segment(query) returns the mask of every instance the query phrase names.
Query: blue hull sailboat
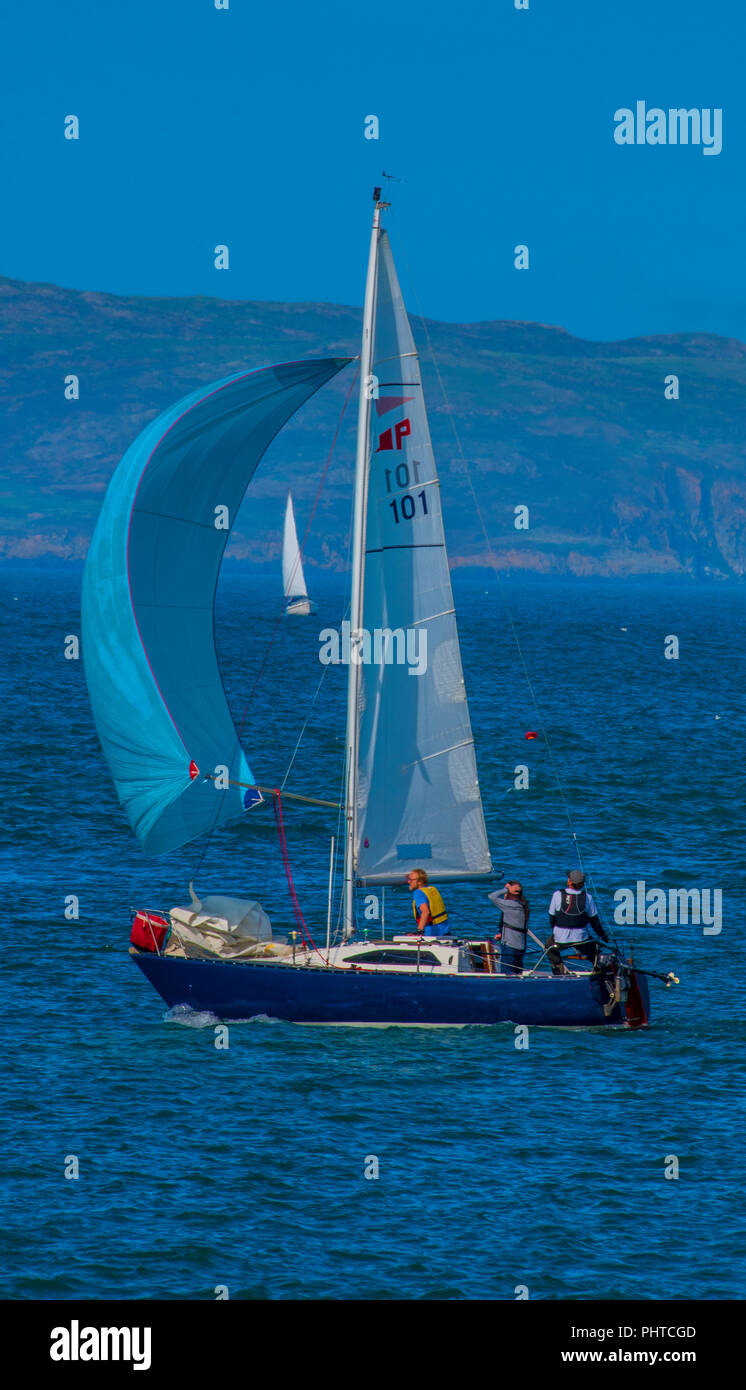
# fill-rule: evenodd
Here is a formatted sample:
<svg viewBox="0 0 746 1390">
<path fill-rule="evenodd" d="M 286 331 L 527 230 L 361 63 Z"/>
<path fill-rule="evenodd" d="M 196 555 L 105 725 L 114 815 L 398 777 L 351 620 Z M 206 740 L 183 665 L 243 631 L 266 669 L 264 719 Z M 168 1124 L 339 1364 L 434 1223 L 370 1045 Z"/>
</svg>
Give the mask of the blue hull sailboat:
<svg viewBox="0 0 746 1390">
<path fill-rule="evenodd" d="M 325 955 L 315 965 L 312 956 L 296 963 L 231 964 L 139 952 L 133 957 L 168 1006 L 187 1005 L 196 1010 L 210 1012 L 222 1019 L 244 1019 L 262 1016 L 309 1024 L 457 1026 L 511 1023 L 563 1026 L 644 1025 L 650 1016 L 647 980 L 635 974 L 638 989 L 617 1000 L 607 986 L 605 976 L 553 976 L 549 974 L 515 977 L 477 971 L 467 949 L 463 970 L 455 971 L 446 961 L 463 951 L 463 943 L 449 943 L 440 951 L 423 948 L 421 956 L 448 954 L 441 967 L 423 963 L 418 971 L 410 961 L 417 949 L 411 941 L 405 959 L 386 968 L 354 964 L 354 958 L 372 954 L 372 943 L 350 950 L 346 965 L 325 964 Z M 393 963 L 398 948 L 387 942 Z"/>
<path fill-rule="evenodd" d="M 251 900 L 214 896 L 162 912 L 138 911 L 133 926 L 131 957 L 169 1007 L 184 1005 L 227 1019 L 267 1016 L 307 1024 L 421 1025 L 528 1024 L 642 1027 L 650 1017 L 647 979 L 618 949 L 557 976 L 549 973 L 545 953 L 519 974 L 503 972 L 492 940 L 420 936 L 413 931 L 374 939 L 361 936 L 361 895 L 402 882 L 414 868 L 425 868 L 431 885 L 493 880 L 446 552 L 439 483 L 426 416 L 418 359 L 382 217 L 386 205 L 376 189 L 364 308 L 354 495 L 344 803 L 344 856 L 339 933 L 331 937 L 333 873 L 329 877 L 327 938 L 323 949 L 310 940 L 292 878 L 282 825 L 281 794 L 256 782 L 230 713 L 220 677 L 213 632 L 213 600 L 224 547 L 241 501 L 267 445 L 301 405 L 351 359 L 311 359 L 227 377 L 177 402 L 150 424 L 126 451 L 111 481 L 90 548 L 83 586 L 84 660 L 95 723 L 120 802 L 147 855 L 166 854 L 230 821 L 274 807 L 294 917 L 274 931 L 264 908 Z"/>
</svg>

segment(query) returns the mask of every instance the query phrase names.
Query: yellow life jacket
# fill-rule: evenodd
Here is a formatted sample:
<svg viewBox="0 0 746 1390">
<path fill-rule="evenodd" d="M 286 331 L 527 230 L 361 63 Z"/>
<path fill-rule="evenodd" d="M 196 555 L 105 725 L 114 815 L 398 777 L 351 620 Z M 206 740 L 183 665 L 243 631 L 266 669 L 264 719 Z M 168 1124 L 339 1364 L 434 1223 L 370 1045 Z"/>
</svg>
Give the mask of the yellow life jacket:
<svg viewBox="0 0 746 1390">
<path fill-rule="evenodd" d="M 436 887 L 429 885 L 418 885 L 418 889 L 426 895 L 430 909 L 431 921 L 435 926 L 448 920 L 448 915 L 441 894 Z M 419 920 L 419 909 L 413 899 L 412 905 L 415 921 Z"/>
</svg>

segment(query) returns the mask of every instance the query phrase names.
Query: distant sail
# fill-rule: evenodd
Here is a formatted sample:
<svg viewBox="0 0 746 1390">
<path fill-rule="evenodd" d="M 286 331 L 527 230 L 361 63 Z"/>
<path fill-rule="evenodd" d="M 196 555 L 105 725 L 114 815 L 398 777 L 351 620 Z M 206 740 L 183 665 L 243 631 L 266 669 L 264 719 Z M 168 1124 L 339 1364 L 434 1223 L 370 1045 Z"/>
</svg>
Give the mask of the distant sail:
<svg viewBox="0 0 746 1390">
<path fill-rule="evenodd" d="M 213 601 L 222 555 L 245 490 L 267 446 L 296 409 L 346 364 L 347 359 L 313 359 L 230 376 L 187 395 L 148 425 L 125 453 L 110 483 L 88 554 L 83 583 L 83 653 L 90 698 L 98 733 L 122 805 L 147 854 L 158 854 L 178 847 L 215 826 L 238 817 L 259 794 L 211 780 L 225 767 L 231 780 L 254 783 L 223 691 L 213 635 Z"/>
<path fill-rule="evenodd" d="M 283 585 L 285 597 L 308 598 L 302 566 L 301 556 L 298 541 L 291 494 L 289 491 L 287 499 L 284 524 L 282 559 Z"/>
<path fill-rule="evenodd" d="M 373 371 L 379 393 L 372 403 L 364 581 L 364 626 L 369 634 L 388 629 L 397 635 L 388 642 L 391 664 L 363 664 L 358 766 L 357 877 L 365 883 L 399 882 L 412 867 L 421 867 L 435 878 L 452 879 L 490 875 L 492 868 L 483 815 L 444 537 L 439 486 L 425 410 L 418 360 L 386 232 L 379 233 Z M 422 674 L 413 674 L 417 654 L 426 664 Z"/>
</svg>

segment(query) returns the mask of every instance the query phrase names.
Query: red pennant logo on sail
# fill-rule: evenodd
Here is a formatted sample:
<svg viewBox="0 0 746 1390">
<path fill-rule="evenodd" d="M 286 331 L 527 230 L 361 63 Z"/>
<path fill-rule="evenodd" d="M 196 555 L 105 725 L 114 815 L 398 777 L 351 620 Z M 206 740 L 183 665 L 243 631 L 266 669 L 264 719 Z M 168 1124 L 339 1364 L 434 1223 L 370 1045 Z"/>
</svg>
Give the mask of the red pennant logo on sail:
<svg viewBox="0 0 746 1390">
<path fill-rule="evenodd" d="M 386 395 L 374 398 L 376 412 L 379 417 L 383 414 L 415 398 L 412 397 L 392 396 Z"/>
<path fill-rule="evenodd" d="M 406 418 L 394 426 L 390 427 L 381 434 L 376 452 L 391 450 L 401 450 L 403 438 L 410 435 L 411 431 L 410 419 Z"/>
<path fill-rule="evenodd" d="M 189 766 L 189 776 L 192 781 L 196 779 L 199 775 L 199 770 L 194 760 L 191 760 Z"/>
</svg>

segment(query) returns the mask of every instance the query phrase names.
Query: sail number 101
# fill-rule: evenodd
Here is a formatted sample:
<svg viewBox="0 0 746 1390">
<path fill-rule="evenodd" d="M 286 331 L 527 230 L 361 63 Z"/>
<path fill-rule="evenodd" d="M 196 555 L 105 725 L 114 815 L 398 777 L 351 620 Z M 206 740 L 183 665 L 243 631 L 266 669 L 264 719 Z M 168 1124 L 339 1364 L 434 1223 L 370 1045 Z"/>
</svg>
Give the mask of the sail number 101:
<svg viewBox="0 0 746 1390">
<path fill-rule="evenodd" d="M 428 510 L 426 494 L 423 488 L 414 497 L 411 493 L 407 493 L 398 500 L 393 498 L 389 503 L 396 525 L 402 520 L 411 520 L 415 517 L 417 510 L 417 500 L 421 502 L 423 515 L 428 515 Z M 394 470 L 385 468 L 386 485 L 388 493 L 392 491 L 393 487 L 406 488 L 412 481 L 419 483 L 419 466 L 417 460 L 412 460 L 412 470 L 414 474 L 414 480 L 411 476 L 409 463 L 403 462 L 399 463 Z"/>
<path fill-rule="evenodd" d="M 391 500 L 389 505 L 393 512 L 395 523 L 399 524 L 401 519 L 411 520 L 416 516 L 417 504 L 414 496 L 409 493 L 405 493 L 398 503 L 396 499 Z M 423 514 L 428 514 L 426 494 L 423 488 L 416 496 L 421 501 Z"/>
</svg>

